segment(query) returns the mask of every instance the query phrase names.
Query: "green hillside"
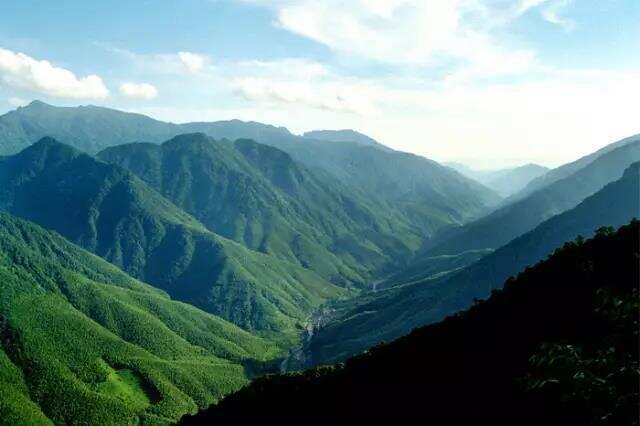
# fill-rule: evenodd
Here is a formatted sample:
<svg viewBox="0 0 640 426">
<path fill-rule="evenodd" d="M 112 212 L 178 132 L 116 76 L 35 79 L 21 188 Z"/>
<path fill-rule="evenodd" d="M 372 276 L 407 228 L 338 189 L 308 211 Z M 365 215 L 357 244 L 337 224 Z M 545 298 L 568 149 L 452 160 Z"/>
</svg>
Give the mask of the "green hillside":
<svg viewBox="0 0 640 426">
<path fill-rule="evenodd" d="M 104 148 L 126 142 L 141 141 L 160 142 L 178 133 L 175 125 L 158 121 L 142 115 L 122 112 L 105 108 L 91 106 L 69 107 L 55 107 L 39 101 L 35 101 L 27 106 L 0 116 L 0 155 L 15 154 L 44 137 L 52 137 L 63 141 L 76 148 L 89 153 L 95 153 Z"/>
<path fill-rule="evenodd" d="M 107 164 L 51 139 L 44 139 L 20 153 L 0 160 L 0 208 L 58 232 L 75 243 L 115 264 L 133 276 L 164 290 L 174 298 L 194 305 L 206 311 L 223 317 L 248 330 L 278 339 L 287 345 L 295 340 L 306 319 L 316 307 L 328 300 L 341 296 L 344 291 L 330 284 L 315 273 L 295 265 L 248 249 L 209 231 L 193 217 L 184 212 L 129 172 L 116 166 Z"/>
<path fill-rule="evenodd" d="M 134 173 L 181 208 L 191 214 L 212 231 L 241 243 L 249 248 L 270 254 L 314 271 L 332 282 L 343 285 L 365 285 L 374 276 L 398 267 L 418 248 L 422 240 L 420 234 L 410 226 L 400 213 L 383 203 L 368 199 L 331 178 L 310 171 L 294 162 L 288 154 L 275 148 L 248 140 L 217 141 L 202 134 L 180 135 L 162 145 L 148 144 L 127 144 L 105 150 L 97 156 L 104 161 L 122 166 Z"/>
<path fill-rule="evenodd" d="M 640 160 L 640 140 L 625 144 L 607 152 L 576 172 L 541 189 L 521 200 L 500 208 L 488 215 L 464 226 L 442 234 L 428 243 L 426 252 L 430 255 L 441 254 L 454 254 L 474 249 L 496 248 L 534 228 L 545 220 L 574 207 L 587 197 L 593 194 L 610 182 L 619 179 L 627 167 L 634 162 Z"/>
<path fill-rule="evenodd" d="M 0 345 L 0 418 L 3 424 L 134 424 L 144 420 L 152 423 L 169 421 L 208 405 L 246 383 L 253 369 L 277 356 L 279 352 L 275 345 L 252 335 L 219 318 L 182 303 L 171 300 L 165 293 L 132 278 L 110 264 L 70 243 L 58 235 L 4 213 L 0 213 L 0 331 L 2 338 Z"/>
<path fill-rule="evenodd" d="M 291 134 L 287 129 L 254 122 L 243 122 L 238 120 L 179 124 L 165 123 L 140 115 L 99 107 L 60 108 L 36 101 L 27 106 L 0 116 L 0 155 L 15 154 L 45 136 L 51 136 L 91 154 L 116 145 L 138 142 L 160 143 L 181 134 L 201 132 L 217 139 L 250 139 L 260 143 L 274 146 L 288 153 L 296 161 L 314 169 L 319 169 L 366 198 L 388 204 L 401 213 L 415 229 L 428 236 L 444 226 L 463 223 L 481 215 L 500 200 L 499 196 L 485 187 L 435 162 L 419 156 L 364 146 L 356 142 L 330 143 Z"/>
<path fill-rule="evenodd" d="M 316 332 L 307 350 L 315 363 L 328 363 L 344 359 L 351 355 L 359 353 L 382 341 L 389 341 L 409 333 L 413 328 L 440 320 L 446 316 L 466 308 L 477 298 L 486 298 L 492 289 L 499 288 L 508 277 L 539 261 L 566 241 L 574 239 L 579 235 L 588 236 L 596 229 L 603 226 L 620 226 L 640 216 L 640 163 L 634 163 L 618 181 L 609 184 L 573 209 L 549 219 L 531 231 L 519 237 L 467 267 L 455 273 L 437 277 L 427 276 L 424 280 L 413 281 L 404 286 L 386 282 L 387 289 L 364 294 L 351 300 L 335 304 L 326 324 Z"/>
<path fill-rule="evenodd" d="M 185 425 L 261 422 L 284 424 L 300 424 L 311 415 L 318 424 L 439 424 L 546 425 L 638 425 L 640 416 L 638 403 L 639 334 L 640 300 L 637 285 L 640 278 L 640 222 L 634 221 L 615 232 L 614 228 L 601 228 L 592 240 L 565 243 L 548 258 L 507 281 L 503 290 L 495 290 L 489 299 L 439 323 L 415 330 L 409 335 L 391 343 L 379 346 L 338 366 L 318 368 L 299 373 L 262 378 L 196 416 L 183 419 Z"/>
</svg>

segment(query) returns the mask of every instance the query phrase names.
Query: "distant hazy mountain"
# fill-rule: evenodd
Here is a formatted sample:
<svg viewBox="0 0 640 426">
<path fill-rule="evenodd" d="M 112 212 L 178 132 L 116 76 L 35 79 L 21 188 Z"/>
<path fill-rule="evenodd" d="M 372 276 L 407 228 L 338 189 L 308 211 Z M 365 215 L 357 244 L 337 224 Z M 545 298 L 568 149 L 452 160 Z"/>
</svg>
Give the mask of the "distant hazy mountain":
<svg viewBox="0 0 640 426">
<path fill-rule="evenodd" d="M 388 151 L 392 151 L 390 148 L 382 144 L 370 137 L 357 131 L 347 129 L 345 130 L 317 130 L 304 133 L 304 137 L 312 139 L 333 142 L 350 142 L 365 146 L 369 146 Z"/>
<path fill-rule="evenodd" d="M 428 254 L 454 254 L 475 249 L 496 248 L 525 233 L 552 216 L 574 207 L 585 198 L 596 192 L 608 183 L 619 178 L 627 167 L 634 162 L 640 160 L 640 139 L 609 150 L 584 167 L 566 177 L 548 185 L 520 200 L 504 206 L 476 221 L 441 235 L 429 244 Z"/>
<path fill-rule="evenodd" d="M 97 155 L 100 159 L 127 168 L 180 207 L 200 220 L 208 229 L 247 246 L 313 270 L 330 281 L 341 284 L 368 285 L 372 277 L 403 264 L 421 243 L 421 237 L 398 209 L 361 195 L 334 179 L 314 172 L 298 164 L 286 153 L 276 148 L 244 139 L 217 141 L 200 133 L 179 136 L 163 144 L 129 144 L 110 148 Z"/>
<path fill-rule="evenodd" d="M 611 144 L 610 144 L 595 152 L 577 160 L 554 169 L 531 181 L 523 190 L 504 201 L 504 204 L 512 203 L 524 198 L 533 193 L 543 188 L 552 184 L 557 181 L 567 177 L 588 165 L 599 157 L 622 146 L 640 141 L 640 135 L 635 135 Z"/>
<path fill-rule="evenodd" d="M 302 372 L 261 378 L 207 410 L 182 420 L 184 425 L 205 425 L 258 422 L 298 426 L 311 412 L 315 421 L 324 424 L 390 424 L 567 426 L 572 425 L 635 425 L 639 418 L 637 369 L 639 356 L 637 283 L 640 278 L 639 249 L 640 223 L 636 221 L 617 230 L 601 230 L 593 240 L 566 243 L 550 257 L 506 282 L 503 290 L 494 292 L 489 299 L 436 324 L 414 330 L 410 335 L 377 347 L 340 365 L 316 368 Z"/>
<path fill-rule="evenodd" d="M 192 304 L 204 310 L 221 316 L 244 328 L 281 339 L 295 339 L 301 324 L 314 309 L 327 300 L 341 295 L 342 291 L 311 271 L 267 255 L 255 252 L 209 231 L 200 222 L 177 207 L 128 171 L 114 165 L 104 163 L 52 139 L 43 139 L 20 153 L 0 160 L 0 208 L 53 230 L 120 267 L 132 275 L 168 292 L 172 297 Z"/>
<path fill-rule="evenodd" d="M 335 305 L 332 319 L 314 335 L 309 350 L 315 363 L 330 363 L 358 353 L 382 341 L 390 341 L 410 332 L 413 328 L 440 320 L 446 316 L 468 307 L 475 298 L 486 298 L 492 289 L 499 288 L 507 278 L 543 259 L 566 241 L 575 239 L 578 235 L 589 237 L 600 226 L 621 226 L 640 214 L 640 161 L 625 170 L 624 175 L 618 180 L 609 184 L 574 208 L 544 222 L 531 231 L 517 238 L 459 272 L 438 278 L 431 277 L 408 285 L 392 286 L 374 293 L 370 293 Z"/>
<path fill-rule="evenodd" d="M 454 169 L 465 176 L 475 180 L 492 189 L 503 197 L 508 197 L 520 191 L 534 179 L 544 175 L 550 169 L 536 164 L 529 164 L 518 167 L 498 170 L 478 170 L 472 169 L 463 164 L 457 163 L 445 163 L 445 165 Z"/>
<path fill-rule="evenodd" d="M 382 200 L 404 210 L 414 226 L 427 235 L 448 224 L 461 223 L 480 216 L 499 201 L 497 194 L 437 163 L 415 155 L 378 149 L 351 142 L 329 143 L 294 135 L 286 129 L 258 123 L 235 120 L 206 123 L 189 123 L 179 125 L 161 122 L 144 116 L 98 107 L 59 108 L 39 102 L 34 103 L 0 117 L 0 155 L 14 154 L 45 136 L 51 136 L 91 154 L 116 145 L 137 142 L 160 143 L 180 134 L 202 132 L 216 139 L 251 139 L 257 142 L 277 147 L 308 167 L 321 169 L 368 197 Z"/>
<path fill-rule="evenodd" d="M 110 264 L 70 243 L 58 235 L 4 213 L 0 213 L 0 341 L 0 417 L 3 424 L 123 424 L 176 422 L 182 415 L 205 407 L 244 385 L 252 375 L 250 367 L 279 356 L 275 345 L 252 335 L 221 319 L 183 303 L 172 301 L 165 293 L 132 278 Z"/>
</svg>

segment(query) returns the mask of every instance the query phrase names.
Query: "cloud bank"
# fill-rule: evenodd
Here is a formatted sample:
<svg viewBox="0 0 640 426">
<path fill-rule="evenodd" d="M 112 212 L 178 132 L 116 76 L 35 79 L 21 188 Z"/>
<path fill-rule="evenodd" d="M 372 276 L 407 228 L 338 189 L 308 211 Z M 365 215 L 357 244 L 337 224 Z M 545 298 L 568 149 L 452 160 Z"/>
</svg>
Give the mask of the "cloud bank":
<svg viewBox="0 0 640 426">
<path fill-rule="evenodd" d="M 123 83 L 119 88 L 120 93 L 124 96 L 129 98 L 147 100 L 155 99 L 158 95 L 158 91 L 156 87 L 150 84 L 146 83 L 130 83 Z"/>
<path fill-rule="evenodd" d="M 45 60 L 37 60 L 22 53 L 17 53 L 0 47 L 0 81 L 9 87 L 54 97 L 73 99 L 103 99 L 109 96 L 109 92 L 101 78 L 95 74 L 79 78 L 72 72 L 66 69 L 55 66 Z"/>
</svg>

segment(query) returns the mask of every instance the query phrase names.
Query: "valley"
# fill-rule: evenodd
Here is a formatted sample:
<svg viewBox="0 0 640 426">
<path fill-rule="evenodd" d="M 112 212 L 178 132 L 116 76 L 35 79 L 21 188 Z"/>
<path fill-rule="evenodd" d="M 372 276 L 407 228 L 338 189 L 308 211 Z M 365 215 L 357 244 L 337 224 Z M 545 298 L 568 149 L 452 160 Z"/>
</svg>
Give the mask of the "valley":
<svg viewBox="0 0 640 426">
<path fill-rule="evenodd" d="M 7 419 L 25 418 L 28 423 L 68 423 L 81 417 L 89 423 L 175 423 L 185 416 L 185 422 L 203 421 L 211 416 L 242 418 L 233 407 L 237 398 L 256 403 L 245 393 L 288 392 L 289 382 L 302 389 L 317 380 L 324 392 L 334 392 L 342 377 L 358 377 L 352 386 L 339 391 L 357 407 L 354 391 L 376 402 L 384 380 L 359 387 L 359 368 L 369 369 L 379 353 L 392 353 L 424 330 L 444 329 L 498 297 L 505 282 L 536 268 L 576 238 L 580 248 L 586 239 L 613 238 L 613 228 L 628 239 L 640 213 L 640 141 L 637 136 L 613 144 L 575 162 L 548 171 L 538 167 L 498 171 L 491 179 L 455 170 L 422 157 L 395 151 L 360 133 L 349 131 L 320 131 L 297 136 L 283 128 L 237 121 L 174 125 L 138 115 L 95 107 L 62 108 L 38 102 L 0 117 L 0 221 L 5 237 L 0 248 L 4 283 L 0 315 L 3 337 L 0 384 L 11 398 L 0 404 L 0 414 Z M 351 411 L 330 401 L 328 415 Z M 411 354 L 405 369 L 423 371 Z M 279 401 L 265 411 L 279 416 Z M 430 344 L 420 340 L 401 351 Z M 393 373 L 375 365 L 381 378 Z M 401 377 L 407 390 L 417 386 Z M 320 402 L 329 397 L 323 393 L 312 397 Z M 509 193 L 499 186 L 513 182 Z"/>
</svg>

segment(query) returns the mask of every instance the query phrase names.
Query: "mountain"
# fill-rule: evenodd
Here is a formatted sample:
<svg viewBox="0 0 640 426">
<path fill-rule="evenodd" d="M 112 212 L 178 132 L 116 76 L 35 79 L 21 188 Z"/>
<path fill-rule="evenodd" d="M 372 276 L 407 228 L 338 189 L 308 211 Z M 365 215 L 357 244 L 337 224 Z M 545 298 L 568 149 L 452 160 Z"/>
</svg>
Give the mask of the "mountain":
<svg viewBox="0 0 640 426">
<path fill-rule="evenodd" d="M 356 131 L 348 129 L 343 130 L 319 130 L 307 132 L 302 135 L 306 138 L 323 141 L 334 142 L 349 142 L 364 146 L 369 146 L 388 151 L 393 151 L 388 147 L 380 143 L 374 139 L 366 135 Z"/>
<path fill-rule="evenodd" d="M 375 348 L 338 366 L 318 368 L 298 373 L 261 378 L 207 410 L 181 420 L 186 425 L 262 422 L 284 424 L 301 424 L 311 416 L 315 424 L 443 424 L 542 425 L 638 425 L 638 369 L 639 349 L 638 320 L 640 312 L 637 284 L 640 279 L 640 222 L 634 221 L 617 231 L 603 227 L 592 240 L 566 243 L 548 258 L 507 281 L 503 290 L 495 290 L 489 299 L 439 323 L 415 330 L 410 335 Z"/>
<path fill-rule="evenodd" d="M 487 187 L 492 189 L 503 197 L 508 197 L 520 191 L 532 181 L 548 172 L 548 168 L 535 164 L 526 164 L 523 166 L 497 170 L 476 170 L 459 163 L 445 163 L 444 165 L 453 169 L 467 177 L 476 180 Z"/>
<path fill-rule="evenodd" d="M 327 143 L 291 134 L 287 129 L 254 122 L 243 122 L 238 120 L 180 124 L 164 123 L 141 115 L 93 106 L 66 108 L 51 106 L 37 101 L 25 107 L 0 116 L 0 155 L 15 154 L 45 136 L 52 136 L 90 154 L 94 154 L 112 146 L 136 142 L 160 143 L 184 133 L 204 133 L 216 139 L 249 139 L 278 148 L 288 153 L 296 161 L 314 169 L 319 169 L 368 198 L 379 200 L 405 210 L 413 226 L 428 237 L 442 227 L 466 222 L 483 214 L 501 200 L 494 192 L 433 161 L 415 155 L 378 149 L 350 142 L 340 143 Z"/>
<path fill-rule="evenodd" d="M 548 168 L 535 164 L 527 164 L 519 167 L 496 170 L 478 170 L 472 169 L 463 164 L 457 163 L 445 163 L 445 165 L 452 168 L 465 176 L 475 180 L 492 189 L 503 197 L 508 197 L 520 191 L 532 181 L 548 172 Z"/>
<path fill-rule="evenodd" d="M 598 158 L 620 147 L 640 141 L 640 134 L 629 137 L 608 145 L 597 151 L 581 158 L 575 161 L 561 166 L 552 170 L 547 173 L 532 180 L 523 190 L 504 201 L 505 204 L 512 203 L 524 198 L 533 193 L 573 174 L 591 163 Z"/>
<path fill-rule="evenodd" d="M 380 198 L 398 207 L 429 236 L 446 224 L 456 224 L 463 223 L 481 215 L 499 202 L 500 197 L 489 189 L 436 162 L 416 155 L 394 151 L 390 152 L 370 147 L 365 147 L 352 143 L 328 144 L 323 141 L 307 140 L 303 143 L 285 141 L 272 144 L 291 154 L 293 158 L 309 167 L 325 170 L 338 179 L 374 197 Z"/>
<path fill-rule="evenodd" d="M 549 171 L 548 168 L 535 164 L 527 164 L 522 166 L 511 169 L 496 172 L 493 176 L 483 183 L 488 187 L 494 190 L 503 197 L 507 197 L 518 192 L 534 179 L 543 175 Z"/>
<path fill-rule="evenodd" d="M 580 235 L 587 237 L 596 229 L 603 226 L 620 226 L 640 216 L 640 161 L 627 168 L 620 179 L 609 184 L 571 210 L 555 216 L 467 267 L 456 272 L 435 277 L 427 273 L 421 281 L 419 276 L 413 276 L 408 285 L 397 285 L 387 282 L 380 291 L 367 293 L 347 301 L 332 304 L 320 329 L 314 331 L 313 338 L 306 348 L 306 352 L 311 361 L 318 364 L 335 362 L 361 352 L 383 341 L 389 341 L 409 333 L 413 328 L 438 321 L 445 317 L 468 307 L 474 299 L 486 298 L 493 289 L 499 288 L 507 278 L 543 259 L 566 241 L 571 240 Z"/>
<path fill-rule="evenodd" d="M 640 159 L 640 139 L 618 147 L 602 155 L 578 171 L 535 192 L 523 199 L 499 208 L 488 215 L 476 221 L 442 234 L 428 243 L 427 253 L 431 255 L 442 254 L 454 254 L 475 249 L 496 248 L 534 228 L 548 218 L 574 207 L 584 199 L 593 194 L 610 182 L 618 179 L 629 165 Z"/>
<path fill-rule="evenodd" d="M 173 204 L 128 171 L 100 161 L 49 138 L 45 138 L 18 154 L 0 160 L 0 208 L 21 217 L 58 232 L 73 242 L 113 263 L 133 276 L 164 290 L 173 297 L 225 318 L 246 329 L 278 339 L 286 345 L 294 341 L 310 312 L 327 300 L 342 296 L 344 292 L 311 271 L 290 263 L 253 251 L 207 230 L 205 226 Z"/>
<path fill-rule="evenodd" d="M 126 113 L 110 109 L 92 106 L 68 107 L 55 107 L 39 101 L 35 101 L 25 107 L 21 107 L 0 117 L 0 155 L 15 154 L 44 137 L 52 137 L 88 153 L 95 153 L 107 147 L 127 142 L 140 141 L 159 142 L 165 140 L 176 132 L 176 125 L 161 122 L 139 114 Z"/>
<path fill-rule="evenodd" d="M 278 356 L 278 348 L 273 344 L 252 335 L 226 321 L 185 304 L 171 300 L 165 293 L 130 277 L 112 265 L 68 242 L 57 234 L 4 213 L 0 213 L 0 378 L 0 417 L 2 423 L 19 425 L 84 423 L 93 424 L 167 423 L 210 404 L 247 383 L 261 364 Z"/>
<path fill-rule="evenodd" d="M 397 267 L 420 246 L 422 236 L 399 211 L 384 203 L 364 197 L 332 178 L 313 172 L 295 162 L 288 154 L 276 148 L 244 139 L 217 141 L 203 134 L 180 135 L 160 145 L 146 143 L 120 145 L 100 152 L 98 158 L 128 169 L 181 208 L 194 216 L 210 230 L 254 249 L 313 270 L 329 281 L 343 285 L 366 285 L 372 277 Z"/>
</svg>

